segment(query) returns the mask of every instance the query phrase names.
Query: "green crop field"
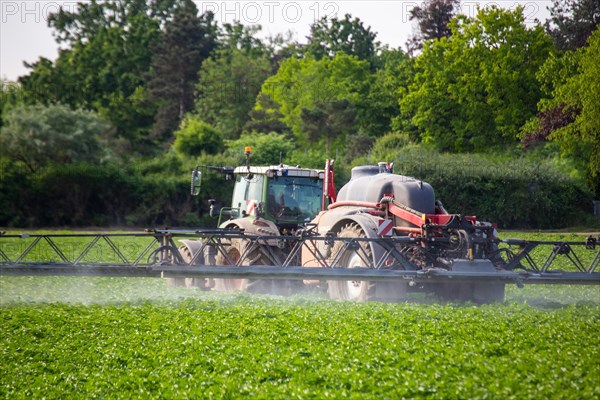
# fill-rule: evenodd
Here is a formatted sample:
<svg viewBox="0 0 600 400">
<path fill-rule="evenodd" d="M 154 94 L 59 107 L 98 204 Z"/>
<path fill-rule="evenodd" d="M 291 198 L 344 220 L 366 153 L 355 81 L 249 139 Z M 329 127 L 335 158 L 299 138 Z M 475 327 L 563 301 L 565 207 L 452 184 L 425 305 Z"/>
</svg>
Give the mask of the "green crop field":
<svg viewBox="0 0 600 400">
<path fill-rule="evenodd" d="M 0 277 L 0 398 L 13 399 L 205 399 L 255 398 L 274 399 L 370 398 L 375 399 L 600 399 L 600 288 L 593 286 L 548 286 L 508 287 L 505 303 L 479 306 L 468 304 L 441 303 L 425 297 L 418 302 L 392 304 L 333 302 L 320 292 L 309 292 L 287 298 L 240 293 L 226 294 L 169 286 L 162 279 L 55 277 Z M 519 232 L 510 237 L 524 237 Z"/>
</svg>

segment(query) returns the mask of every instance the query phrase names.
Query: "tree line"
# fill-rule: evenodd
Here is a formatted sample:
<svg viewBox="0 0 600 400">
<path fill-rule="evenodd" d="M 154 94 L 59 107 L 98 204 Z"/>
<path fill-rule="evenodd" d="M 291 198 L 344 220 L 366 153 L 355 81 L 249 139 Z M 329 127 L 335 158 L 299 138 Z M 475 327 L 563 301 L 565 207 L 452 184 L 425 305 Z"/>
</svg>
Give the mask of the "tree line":
<svg viewBox="0 0 600 400">
<path fill-rule="evenodd" d="M 236 161 L 245 145 L 255 145 L 255 163 L 286 162 L 321 168 L 324 158 L 337 158 L 345 169 L 379 155 L 394 159 L 412 154 L 410 149 L 437 154 L 478 153 L 488 163 L 508 163 L 516 159 L 553 168 L 597 198 L 600 194 L 600 38 L 598 29 L 600 5 L 597 0 L 554 0 L 546 23 L 526 24 L 522 8 L 507 10 L 494 7 L 479 9 L 473 17 L 459 14 L 459 0 L 429 0 L 412 10 L 410 18 L 419 28 L 406 44 L 407 51 L 379 43 L 376 33 L 359 18 L 351 15 L 315 21 L 304 44 L 288 34 L 262 39 L 261 27 L 218 23 L 210 12 L 200 15 L 192 0 L 94 0 L 79 4 L 76 10 L 59 10 L 47 19 L 60 48 L 56 61 L 42 58 L 28 65 L 29 73 L 14 82 L 2 82 L 0 140 L 2 159 L 37 174 L 55 166 L 88 163 L 113 166 L 165 164 L 162 173 L 176 175 L 202 158 L 220 163 Z M 176 158 L 178 167 L 168 170 Z"/>
</svg>

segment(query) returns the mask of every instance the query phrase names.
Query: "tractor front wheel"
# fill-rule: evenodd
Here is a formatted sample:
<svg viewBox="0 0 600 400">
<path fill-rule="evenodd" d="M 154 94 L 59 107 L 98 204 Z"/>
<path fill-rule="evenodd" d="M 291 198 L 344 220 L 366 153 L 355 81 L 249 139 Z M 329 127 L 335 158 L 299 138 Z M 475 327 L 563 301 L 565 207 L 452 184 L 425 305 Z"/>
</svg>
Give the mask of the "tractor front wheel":
<svg viewBox="0 0 600 400">
<path fill-rule="evenodd" d="M 244 253 L 247 242 L 241 239 L 232 239 L 230 244 L 226 249 L 226 251 L 228 258 L 222 254 L 218 254 L 216 258 L 216 264 L 224 266 L 237 264 Z M 246 289 L 247 280 L 243 279 L 226 279 L 220 278 L 214 280 L 214 286 L 215 290 L 225 292 L 242 291 Z"/>
<path fill-rule="evenodd" d="M 169 286 L 182 287 L 196 287 L 207 290 L 206 279 L 200 278 L 190 277 L 192 278 L 166 278 L 167 283 Z M 190 250 L 187 246 L 183 245 L 178 248 L 178 250 L 184 264 L 189 265 L 192 260 L 193 256 Z"/>
</svg>

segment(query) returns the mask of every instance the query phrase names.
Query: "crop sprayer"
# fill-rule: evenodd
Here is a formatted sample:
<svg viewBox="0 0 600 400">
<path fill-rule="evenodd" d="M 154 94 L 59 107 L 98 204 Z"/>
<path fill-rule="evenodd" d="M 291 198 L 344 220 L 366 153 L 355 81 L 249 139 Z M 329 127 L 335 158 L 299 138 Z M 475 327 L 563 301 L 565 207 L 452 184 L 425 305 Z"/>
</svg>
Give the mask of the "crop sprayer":
<svg viewBox="0 0 600 400">
<path fill-rule="evenodd" d="M 289 294 L 311 285 L 321 287 L 334 299 L 364 301 L 368 300 L 401 301 L 411 292 L 432 292 L 443 298 L 484 303 L 504 300 L 505 284 L 558 284 L 600 285 L 600 272 L 596 272 L 600 262 L 599 237 L 590 236 L 581 241 L 535 241 L 499 238 L 494 224 L 480 221 L 475 217 L 449 213 L 435 197 L 433 187 L 424 181 L 394 173 L 392 164 L 354 167 L 350 181 L 335 193 L 333 161 L 327 160 L 323 170 L 309 169 L 285 165 L 250 166 L 251 149 L 246 147 L 246 165 L 235 167 L 198 167 L 192 172 L 191 195 L 199 195 L 203 172 L 213 171 L 235 180 L 231 206 L 217 208 L 215 200 L 209 200 L 211 215 L 219 219 L 218 228 L 181 230 L 155 229 L 135 233 L 67 234 L 0 234 L 0 275 L 108 276 L 153 277 L 167 278 L 171 284 L 197 287 L 207 290 L 231 291 L 238 290 L 266 293 Z"/>
</svg>

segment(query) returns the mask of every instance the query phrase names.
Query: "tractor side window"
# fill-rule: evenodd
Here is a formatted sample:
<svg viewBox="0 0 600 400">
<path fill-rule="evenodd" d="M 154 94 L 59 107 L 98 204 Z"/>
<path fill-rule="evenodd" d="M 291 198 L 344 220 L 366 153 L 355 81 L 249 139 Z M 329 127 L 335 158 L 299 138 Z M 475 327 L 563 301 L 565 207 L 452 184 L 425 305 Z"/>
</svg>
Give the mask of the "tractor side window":
<svg viewBox="0 0 600 400">
<path fill-rule="evenodd" d="M 248 183 L 246 179 L 240 175 L 236 175 L 236 181 L 232 198 L 232 209 L 239 209 L 238 214 L 234 216 L 240 216 L 241 210 L 245 208 L 245 197 L 247 189 Z M 241 208 L 243 204 L 244 208 Z"/>
<path fill-rule="evenodd" d="M 246 196 L 246 200 L 254 200 L 258 203 L 262 202 L 264 182 L 265 175 L 254 175 L 252 179 L 248 181 Z"/>
<path fill-rule="evenodd" d="M 254 175 L 250 180 L 244 175 L 237 175 L 232 201 L 232 208 L 239 210 L 236 216 L 240 216 L 243 211 L 247 211 L 249 200 L 256 200 L 257 204 L 261 202 L 263 193 L 264 183 L 264 175 Z"/>
</svg>

